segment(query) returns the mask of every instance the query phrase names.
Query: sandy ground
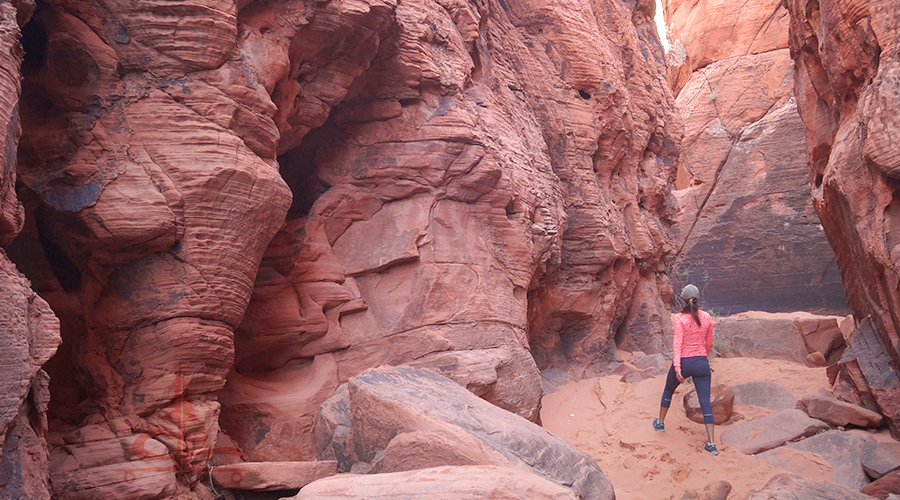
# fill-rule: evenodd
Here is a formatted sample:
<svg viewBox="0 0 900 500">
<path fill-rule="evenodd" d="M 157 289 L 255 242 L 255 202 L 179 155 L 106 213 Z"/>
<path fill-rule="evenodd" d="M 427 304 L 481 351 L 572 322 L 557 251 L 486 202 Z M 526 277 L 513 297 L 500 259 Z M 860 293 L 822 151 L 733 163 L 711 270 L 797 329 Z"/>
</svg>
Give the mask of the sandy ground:
<svg viewBox="0 0 900 500">
<path fill-rule="evenodd" d="M 541 417 L 545 428 L 562 437 L 592 457 L 614 484 L 617 500 L 680 500 L 687 490 L 703 490 L 706 485 L 721 480 L 729 481 L 733 488 L 728 500 L 744 500 L 751 490 L 762 487 L 773 475 L 784 470 L 766 462 L 723 445 L 718 437 L 727 426 L 716 426 L 716 438 L 720 453 L 716 458 L 703 450 L 706 437 L 704 426 L 686 418 L 681 399 L 693 387 L 683 383 L 676 392 L 666 420 L 666 433 L 657 433 L 650 424 L 657 415 L 665 374 L 633 384 L 619 382 L 620 375 L 574 381 L 559 387 L 559 391 L 544 396 Z M 734 385 L 746 382 L 766 380 L 778 383 L 788 388 L 796 399 L 829 387 L 824 368 L 810 368 L 793 362 L 742 358 L 717 358 L 711 360 L 714 384 Z M 793 472 L 814 478 L 830 479 L 831 466 L 818 455 L 798 451 L 798 464 Z M 734 411 L 748 421 L 767 415 L 772 411 L 756 406 L 735 406 Z M 891 440 L 889 436 L 876 435 L 875 438 Z M 621 353 L 627 362 L 629 354 Z"/>
</svg>

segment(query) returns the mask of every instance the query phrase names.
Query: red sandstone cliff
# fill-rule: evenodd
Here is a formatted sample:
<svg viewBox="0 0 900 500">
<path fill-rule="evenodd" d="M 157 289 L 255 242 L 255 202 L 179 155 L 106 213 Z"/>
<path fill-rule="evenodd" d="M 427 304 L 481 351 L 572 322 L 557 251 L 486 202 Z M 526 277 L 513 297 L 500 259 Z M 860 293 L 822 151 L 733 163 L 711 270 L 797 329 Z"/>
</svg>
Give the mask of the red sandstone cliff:
<svg viewBox="0 0 900 500">
<path fill-rule="evenodd" d="M 489 401 L 536 420 L 541 392 L 538 368 L 557 367 L 588 374 L 615 355 L 616 335 L 660 344 L 667 317 L 667 228 L 674 214 L 670 190 L 680 138 L 652 24 L 653 3 L 609 0 L 555 2 L 340 0 L 320 2 L 56 0 L 41 4 L 23 30 L 22 135 L 16 169 L 26 225 L 8 251 L 60 318 L 63 344 L 49 364 L 50 489 L 57 498 L 208 498 L 202 481 L 209 460 L 240 453 L 216 441 L 224 428 L 249 460 L 312 459 L 311 418 L 340 383 L 374 365 L 407 363 L 440 371 Z M 22 211 L 11 194 L 12 170 L 3 170 L 1 189 L 5 244 L 22 226 Z M 18 82 L 17 64 L 7 64 L 9 83 Z M 4 95 L 9 113 L 15 91 Z M 8 22 L 16 11 L 3 3 Z M 15 36 L 5 39 L 16 55 Z"/>
<path fill-rule="evenodd" d="M 794 83 L 800 114 L 805 125 L 809 158 L 808 169 L 814 203 L 835 253 L 850 306 L 857 318 L 866 319 L 852 335 L 836 381 L 846 396 L 884 412 L 896 436 L 900 416 L 900 314 L 900 276 L 900 186 L 898 182 L 900 115 L 895 111 L 900 98 L 900 10 L 892 0 L 790 0 L 786 3 L 791 14 L 790 49 L 795 64 Z"/>
<path fill-rule="evenodd" d="M 675 104 L 685 123 L 684 151 L 679 159 L 675 193 L 680 207 L 673 233 L 677 254 L 670 271 L 675 285 L 691 282 L 701 286 L 704 304 L 721 315 L 753 310 L 780 311 L 814 310 L 836 314 L 847 310 L 834 258 L 811 200 L 807 172 L 806 140 L 793 95 L 793 66 L 788 49 L 788 14 L 780 0 L 731 1 L 727 0 L 670 0 L 666 4 L 674 45 L 668 56 L 670 82 L 678 93 Z"/>
</svg>

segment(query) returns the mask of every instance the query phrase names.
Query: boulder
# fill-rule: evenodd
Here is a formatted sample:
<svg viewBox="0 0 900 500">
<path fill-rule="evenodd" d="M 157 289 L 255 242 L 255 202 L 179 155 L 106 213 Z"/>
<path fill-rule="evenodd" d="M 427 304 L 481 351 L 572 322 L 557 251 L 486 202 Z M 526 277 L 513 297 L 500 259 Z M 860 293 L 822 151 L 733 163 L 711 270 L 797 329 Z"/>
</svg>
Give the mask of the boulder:
<svg viewBox="0 0 900 500">
<path fill-rule="evenodd" d="M 831 316 L 829 317 L 803 317 L 795 319 L 795 324 L 811 354 L 819 353 L 823 358 L 820 362 L 816 356 L 816 366 L 823 366 L 837 362 L 840 358 L 846 346 L 846 341 L 839 324 L 840 317 Z"/>
<path fill-rule="evenodd" d="M 710 401 L 714 417 L 714 423 L 720 425 L 728 421 L 732 415 L 735 397 L 734 393 L 728 385 L 722 384 L 716 384 L 711 387 Z M 698 423 L 704 423 L 704 415 L 699 403 L 699 399 L 695 388 L 683 396 L 683 404 L 686 415 L 691 420 Z"/>
<path fill-rule="evenodd" d="M 722 443 L 736 448 L 744 454 L 754 454 L 781 446 L 788 442 L 815 434 L 828 428 L 828 424 L 810 417 L 801 410 L 789 409 L 780 411 L 759 419 L 734 425 L 723 431 L 721 435 Z"/>
<path fill-rule="evenodd" d="M 488 403 L 472 394 L 454 382 L 432 372 L 405 367 L 382 367 L 364 372 L 348 381 L 347 391 L 341 391 L 324 404 L 315 427 L 320 458 L 338 460 L 341 470 L 381 474 L 442 465 L 492 465 L 518 467 L 570 488 L 583 498 L 610 499 L 614 497 L 612 486 L 594 461 L 568 443 L 531 422 Z"/>
<path fill-rule="evenodd" d="M 818 367 L 823 367 L 827 365 L 826 359 L 822 353 L 818 352 L 811 352 L 807 357 L 806 361 L 806 365 L 811 368 Z"/>
<path fill-rule="evenodd" d="M 319 461 L 317 462 L 274 462 L 254 463 L 250 462 L 231 464 L 211 469 L 210 473 L 213 480 L 222 488 L 258 491 L 270 491 L 300 489 L 312 482 L 338 473 L 338 461 Z"/>
<path fill-rule="evenodd" d="M 748 500 L 871 500 L 871 497 L 852 489 L 833 482 L 808 478 L 793 473 L 779 473 L 772 477 L 763 488 L 751 491 L 747 499 Z"/>
<path fill-rule="evenodd" d="M 810 478 L 831 481 L 833 468 L 830 463 L 818 455 L 782 446 L 756 454 L 755 457 L 777 466 L 789 472 Z"/>
<path fill-rule="evenodd" d="M 890 495 L 900 495 L 900 471 L 894 471 L 883 476 L 862 488 L 859 492 L 882 500 L 889 500 Z"/>
<path fill-rule="evenodd" d="M 731 484 L 726 481 L 717 481 L 709 484 L 699 491 L 690 490 L 685 492 L 681 499 L 682 500 L 726 500 L 732 488 Z"/>
<path fill-rule="evenodd" d="M 831 430 L 796 442 L 788 443 L 786 447 L 793 449 L 815 453 L 819 455 L 832 465 L 832 473 L 831 480 L 839 484 L 858 490 L 870 482 L 862 467 L 862 449 L 866 440 L 857 435 L 837 430 Z"/>
<path fill-rule="evenodd" d="M 426 500 L 437 498 L 452 500 L 479 500 L 489 498 L 500 498 L 512 500 L 576 500 L 581 498 L 571 490 L 541 477 L 518 468 L 487 466 L 446 466 L 382 474 L 365 475 L 343 474 L 314 482 L 304 488 L 296 495 L 288 498 L 295 500 L 348 500 L 364 498 L 388 498 L 400 500 Z"/>
<path fill-rule="evenodd" d="M 763 359 L 777 359 L 803 363 L 809 353 L 792 319 L 783 315 L 754 312 L 739 314 L 718 319 L 714 324 L 715 339 L 713 351 L 719 357 L 747 357 Z"/>
<path fill-rule="evenodd" d="M 859 406 L 821 395 L 804 395 L 798 403 L 798 407 L 806 412 L 809 416 L 826 422 L 835 426 L 841 426 L 852 425 L 862 427 L 879 428 L 882 424 L 883 419 L 880 414 Z"/>
<path fill-rule="evenodd" d="M 734 402 L 735 405 L 751 405 L 763 407 L 776 411 L 796 408 L 796 401 L 789 389 L 777 383 L 766 381 L 753 381 L 730 386 L 735 395 Z"/>
<path fill-rule="evenodd" d="M 873 479 L 877 479 L 891 471 L 900 468 L 900 443 L 892 442 L 887 443 L 874 440 L 867 440 L 862 449 L 862 465 L 867 475 Z"/>
<path fill-rule="evenodd" d="M 646 355 L 635 359 L 633 363 L 636 368 L 645 371 L 652 371 L 654 375 L 665 373 L 667 366 L 668 360 L 664 354 L 656 353 L 657 354 Z"/>
</svg>

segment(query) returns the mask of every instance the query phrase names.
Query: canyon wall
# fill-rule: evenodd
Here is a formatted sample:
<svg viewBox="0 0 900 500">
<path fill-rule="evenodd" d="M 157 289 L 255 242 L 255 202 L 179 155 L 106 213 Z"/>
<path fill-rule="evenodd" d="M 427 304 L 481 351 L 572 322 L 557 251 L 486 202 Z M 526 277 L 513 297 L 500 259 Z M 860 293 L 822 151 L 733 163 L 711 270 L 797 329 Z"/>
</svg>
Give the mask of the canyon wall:
<svg viewBox="0 0 900 500">
<path fill-rule="evenodd" d="M 56 498 L 210 498 L 206 468 L 223 460 L 299 460 L 316 458 L 310 429 L 318 407 L 345 381 L 371 366 L 406 363 L 444 373 L 484 399 L 537 421 L 541 394 L 539 368 L 559 368 L 577 376 L 599 372 L 616 357 L 615 340 L 652 352 L 663 348 L 671 292 L 665 269 L 674 252 L 666 234 L 675 214 L 671 192 L 680 133 L 653 24 L 654 3 L 647 1 L 382 0 L 270 1 L 53 0 L 37 4 L 1 3 L 10 54 L 21 55 L 21 138 L 15 155 L 16 118 L 7 121 L 5 168 L 0 179 L 1 235 L 10 257 L 58 315 L 62 345 L 44 369 L 50 374 L 47 443 L 50 492 Z M 54 347 L 55 321 L 23 279 L 12 276 L 44 322 L 31 324 L 43 347 L 15 380 L 24 388 L 10 406 L 43 416 L 47 383 L 38 369 Z M 15 116 L 18 59 L 5 64 L 4 112 Z M 29 439 L 41 445 L 41 416 Z M 21 48 L 16 43 L 15 15 L 22 26 Z"/>
<path fill-rule="evenodd" d="M 790 17 L 790 51 L 795 64 L 794 84 L 798 107 L 805 126 L 809 159 L 808 172 L 814 203 L 835 253 L 850 307 L 861 322 L 851 338 L 835 380 L 843 395 L 881 411 L 887 418 L 896 437 L 900 419 L 900 335 L 900 197 L 898 141 L 900 137 L 900 116 L 896 111 L 900 97 L 900 9 L 892 0 L 787 0 Z"/>
<path fill-rule="evenodd" d="M 48 428 L 47 410 L 49 398 L 48 375 L 42 367 L 56 351 L 60 341 L 59 322 L 46 302 L 31 289 L 30 283 L 8 258 L 4 248 L 22 229 L 24 222 L 24 210 L 16 195 L 16 161 L 20 127 L 19 123 L 20 69 L 23 53 L 19 44 L 20 26 L 28 20 L 34 7 L 27 2 L 0 3 L 0 124 L 6 132 L 0 140 L 0 220 L 0 338 L 0 451 L 0 499 L 49 500 L 48 448 L 45 436 Z"/>
<path fill-rule="evenodd" d="M 680 210 L 672 232 L 677 253 L 669 272 L 675 286 L 691 283 L 698 285 L 706 307 L 723 315 L 756 309 L 772 312 L 806 310 L 832 314 L 848 312 L 837 267 L 811 199 L 807 171 L 806 139 L 793 94 L 793 65 L 788 48 L 788 13 L 780 0 L 753 0 L 745 2 L 722 0 L 669 0 L 665 5 L 672 36 L 669 77 L 685 127 L 683 155 L 679 158 L 675 193 Z"/>
</svg>

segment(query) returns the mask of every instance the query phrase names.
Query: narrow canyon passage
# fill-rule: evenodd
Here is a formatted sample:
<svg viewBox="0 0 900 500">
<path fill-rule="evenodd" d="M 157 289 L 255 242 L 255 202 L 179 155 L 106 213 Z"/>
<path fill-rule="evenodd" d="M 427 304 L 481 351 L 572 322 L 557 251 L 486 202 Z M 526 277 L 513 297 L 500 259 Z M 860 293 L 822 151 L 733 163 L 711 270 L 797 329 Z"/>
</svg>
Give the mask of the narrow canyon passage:
<svg viewBox="0 0 900 500">
<path fill-rule="evenodd" d="M 704 308 L 724 319 L 763 321 L 747 311 L 854 316 L 847 331 L 799 325 L 788 333 L 718 339 L 719 355 L 761 356 L 767 343 L 789 351 L 790 362 L 829 365 L 813 368 L 819 389 L 881 415 L 895 436 L 900 415 L 897 225 L 896 134 L 898 8 L 888 0 L 669 0 L 662 3 L 672 36 L 666 52 L 654 28 L 655 3 L 645 0 L 99 0 L 16 0 L 0 3 L 0 119 L 6 130 L 0 167 L 0 307 L 0 438 L 0 498 L 204 500 L 249 495 L 215 480 L 212 471 L 241 462 L 276 474 L 285 462 L 296 477 L 341 473 L 400 474 L 410 484 L 467 474 L 455 467 L 483 466 L 471 476 L 529 485 L 548 498 L 612 497 L 613 486 L 590 455 L 540 430 L 550 382 L 601 380 L 643 355 L 671 357 L 673 291 L 690 282 L 700 286 Z M 465 389 L 442 402 L 404 393 L 405 386 L 446 387 L 434 373 Z M 341 474 L 320 488 L 352 488 L 357 480 Z M 409 474 L 424 455 L 435 476 Z"/>
</svg>

